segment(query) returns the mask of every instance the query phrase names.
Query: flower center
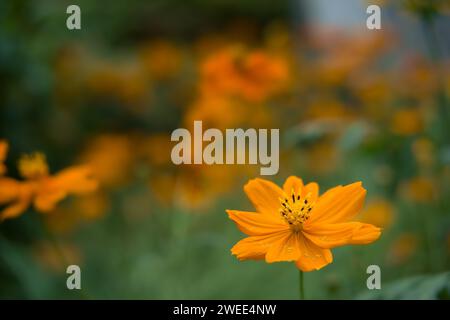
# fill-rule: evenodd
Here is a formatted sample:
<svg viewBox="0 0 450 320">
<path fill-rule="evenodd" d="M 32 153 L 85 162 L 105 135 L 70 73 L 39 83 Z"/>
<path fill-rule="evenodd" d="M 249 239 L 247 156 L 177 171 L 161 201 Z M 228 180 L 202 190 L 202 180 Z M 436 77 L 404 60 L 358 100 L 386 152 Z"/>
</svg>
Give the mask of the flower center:
<svg viewBox="0 0 450 320">
<path fill-rule="evenodd" d="M 301 197 L 300 193 L 296 193 L 293 189 L 290 197 L 280 198 L 281 207 L 279 210 L 280 213 L 285 220 L 290 226 L 292 230 L 297 232 L 301 230 L 304 222 L 309 219 L 310 213 L 314 204 L 311 201 L 311 193 L 309 193 L 305 196 Z"/>
<path fill-rule="evenodd" d="M 38 152 L 30 154 L 24 155 L 19 159 L 18 165 L 18 169 L 21 176 L 28 179 L 34 179 L 43 177 L 48 175 L 48 171 L 49 171 L 45 155 L 41 153 Z"/>
</svg>

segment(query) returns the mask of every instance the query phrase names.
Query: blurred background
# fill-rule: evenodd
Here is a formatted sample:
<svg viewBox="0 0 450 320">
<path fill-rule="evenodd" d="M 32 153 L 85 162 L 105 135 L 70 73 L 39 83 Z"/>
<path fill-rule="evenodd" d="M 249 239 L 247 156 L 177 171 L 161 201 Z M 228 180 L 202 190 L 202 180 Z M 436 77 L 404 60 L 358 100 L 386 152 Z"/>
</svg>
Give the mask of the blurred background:
<svg viewBox="0 0 450 320">
<path fill-rule="evenodd" d="M 362 181 L 369 193 L 360 219 L 383 228 L 381 239 L 370 245 L 334 249 L 334 262 L 323 269 L 305 274 L 305 288 L 307 299 L 448 299 L 450 295 L 450 72 L 450 9 L 447 1 L 305 0 L 278 1 L 262 0 L 229 0 L 75 1 L 0 1 L 0 137 L 9 143 L 3 179 L 24 180 L 16 165 L 23 154 L 39 151 L 45 154 L 51 174 L 78 164 L 89 164 L 100 188 L 87 194 L 67 197 L 48 213 L 29 206 L 19 217 L 0 223 L 0 298 L 130 299 L 297 299 L 298 272 L 292 263 L 238 262 L 229 249 L 244 236 L 226 216 L 225 209 L 253 210 L 241 187 L 250 179 L 259 175 L 259 166 L 175 166 L 170 160 L 172 130 L 182 127 L 190 128 L 194 120 L 203 120 L 203 128 L 280 128 L 280 172 L 269 178 L 280 185 L 289 174 L 320 183 L 321 192 L 336 185 Z M 78 264 L 82 271 L 82 291 L 66 289 L 66 265 Z M 381 6 L 382 30 L 366 29 L 366 8 L 370 3 Z M 373 263 L 382 267 L 382 290 L 368 291 L 366 268 Z M 81 30 L 66 29 L 66 7 L 73 3 L 81 6 Z M 10 188 L 0 182 L 0 210 L 8 208 Z"/>
</svg>

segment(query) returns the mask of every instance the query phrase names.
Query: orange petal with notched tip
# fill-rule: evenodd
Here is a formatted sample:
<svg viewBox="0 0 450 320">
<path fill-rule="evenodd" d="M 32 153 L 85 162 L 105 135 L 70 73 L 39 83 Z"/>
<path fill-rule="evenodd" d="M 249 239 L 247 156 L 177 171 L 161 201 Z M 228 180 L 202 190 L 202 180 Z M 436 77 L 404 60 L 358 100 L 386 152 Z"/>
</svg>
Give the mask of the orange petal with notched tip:
<svg viewBox="0 0 450 320">
<path fill-rule="evenodd" d="M 332 248 L 348 244 L 368 244 L 378 239 L 381 233 L 381 229 L 369 224 L 357 222 L 348 222 L 344 223 L 311 226 L 308 230 L 304 229 L 303 234 L 315 244 L 323 248 Z"/>
<path fill-rule="evenodd" d="M 250 236 L 265 235 L 282 231 L 289 230 L 289 226 L 282 220 L 281 215 L 279 217 L 272 215 L 267 215 L 255 212 L 249 212 L 233 210 L 225 210 L 228 214 L 230 219 L 234 221 L 240 230 L 244 233 Z"/>
<path fill-rule="evenodd" d="M 306 184 L 302 190 L 301 197 L 304 198 L 308 195 L 310 196 L 310 200 L 311 202 L 315 202 L 319 197 L 319 187 L 317 183 L 313 182 Z"/>
<path fill-rule="evenodd" d="M 279 232 L 277 233 L 259 236 L 253 236 L 245 238 L 234 245 L 231 250 L 232 254 L 236 256 L 239 260 L 248 260 L 246 259 L 257 260 L 264 259 L 265 256 L 271 245 L 276 241 L 281 238 L 285 238 L 289 234 L 286 232 Z"/>
<path fill-rule="evenodd" d="M 295 176 L 291 176 L 287 178 L 283 186 L 283 189 L 285 193 L 287 196 L 291 195 L 291 194 L 293 190 L 296 194 L 304 187 L 302 179 L 299 178 Z"/>
<path fill-rule="evenodd" d="M 300 239 L 300 244 L 302 253 L 300 257 L 296 262 L 296 267 L 303 271 L 307 272 L 320 269 L 329 264 L 333 261 L 333 257 L 331 251 L 328 249 L 321 248 L 316 245 L 308 239 L 303 236 Z"/>
<path fill-rule="evenodd" d="M 352 184 L 344 186 L 339 186 L 331 189 L 321 196 L 315 204 L 310 217 L 307 223 L 305 223 L 305 228 L 310 225 L 317 224 L 315 223 L 327 224 L 338 223 L 347 221 L 355 216 L 362 208 L 366 195 L 366 191 L 362 186 L 361 182 L 357 182 Z"/>
<path fill-rule="evenodd" d="M 259 178 L 250 180 L 244 187 L 244 190 L 257 211 L 261 213 L 272 215 L 279 215 L 280 202 L 279 199 L 284 197 L 283 190 L 273 183 L 269 181 L 262 179 Z"/>
</svg>

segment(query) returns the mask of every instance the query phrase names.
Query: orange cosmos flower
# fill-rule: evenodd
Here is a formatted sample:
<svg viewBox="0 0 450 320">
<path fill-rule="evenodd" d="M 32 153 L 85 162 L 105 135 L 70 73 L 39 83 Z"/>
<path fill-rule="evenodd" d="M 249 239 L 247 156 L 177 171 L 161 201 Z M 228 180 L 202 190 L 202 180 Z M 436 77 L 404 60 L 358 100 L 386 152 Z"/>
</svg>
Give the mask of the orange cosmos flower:
<svg viewBox="0 0 450 320">
<path fill-rule="evenodd" d="M 49 175 L 49 169 L 45 157 L 42 153 L 35 153 L 30 155 L 26 155 L 21 158 L 18 164 L 18 170 L 22 177 L 26 179 L 25 181 L 18 181 L 14 179 L 5 177 L 0 179 L 0 205 L 7 205 L 0 213 L 0 220 L 2 220 L 16 217 L 23 213 L 32 203 L 39 212 L 48 212 L 54 209 L 57 203 L 65 198 L 70 194 L 84 194 L 95 190 L 98 185 L 97 181 L 92 177 L 90 169 L 85 166 L 76 166 L 65 169 L 53 176 Z"/>
<path fill-rule="evenodd" d="M 234 47 L 230 46 L 217 52 L 206 59 L 201 65 L 201 82 L 200 87 L 203 95 L 224 96 L 236 96 L 248 101 L 257 103 L 261 102 L 282 91 L 287 85 L 289 78 L 289 65 L 283 58 L 273 55 L 261 50 L 247 50 L 239 46 Z"/>
<path fill-rule="evenodd" d="M 362 208 L 366 193 L 360 182 L 344 186 L 338 186 L 331 189 L 319 197 L 319 187 L 317 183 L 311 183 L 304 185 L 300 178 L 291 175 L 286 181 L 282 189 L 273 183 L 259 178 L 251 180 L 244 186 L 244 190 L 258 212 L 248 212 L 232 210 L 227 210 L 228 215 L 237 225 L 240 230 L 249 236 L 236 244 L 230 251 L 241 260 L 253 259 L 258 260 L 264 259 L 268 263 L 286 261 L 295 261 L 297 267 L 303 271 L 310 271 L 317 270 L 332 262 L 331 248 L 349 244 L 367 244 L 379 239 L 381 230 L 373 225 L 350 221 Z"/>
</svg>

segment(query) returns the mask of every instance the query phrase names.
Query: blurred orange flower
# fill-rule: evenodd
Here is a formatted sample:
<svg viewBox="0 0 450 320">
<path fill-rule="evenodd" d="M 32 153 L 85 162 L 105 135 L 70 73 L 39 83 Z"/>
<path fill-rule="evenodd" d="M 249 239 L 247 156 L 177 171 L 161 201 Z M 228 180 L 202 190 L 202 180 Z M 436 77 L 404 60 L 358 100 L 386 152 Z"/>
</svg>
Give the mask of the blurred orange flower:
<svg viewBox="0 0 450 320">
<path fill-rule="evenodd" d="M 144 69 L 148 71 L 151 76 L 157 79 L 164 79 L 169 78 L 176 74 L 180 70 L 182 59 L 182 54 L 179 48 L 170 42 L 165 40 L 158 40 L 143 47 L 140 51 L 140 58 L 143 65 Z"/>
<path fill-rule="evenodd" d="M 74 230 L 83 223 L 101 218 L 109 208 L 110 205 L 108 197 L 103 192 L 97 191 L 77 198 L 72 202 L 65 206 L 61 206 L 54 209 L 45 216 L 45 222 L 47 227 L 53 232 L 60 234 L 68 234 Z"/>
<path fill-rule="evenodd" d="M 430 139 L 424 138 L 420 138 L 416 140 L 415 140 L 412 145 L 412 150 L 418 164 L 422 167 L 427 167 L 429 168 L 434 164 L 435 160 L 435 147 Z"/>
<path fill-rule="evenodd" d="M 350 109 L 336 99 L 320 97 L 320 98 L 313 102 L 309 107 L 307 114 L 308 117 L 312 119 L 333 119 L 337 118 L 342 120 L 355 118 Z"/>
<path fill-rule="evenodd" d="M 79 248 L 72 244 L 67 243 L 59 244 L 57 248 L 53 243 L 46 241 L 42 241 L 34 245 L 33 250 L 33 255 L 37 262 L 47 269 L 54 272 L 61 272 L 65 271 L 67 267 L 67 263 L 72 264 L 80 265 L 82 261 L 82 255 Z"/>
<path fill-rule="evenodd" d="M 114 134 L 104 134 L 90 139 L 89 144 L 81 156 L 82 162 L 88 164 L 92 169 L 102 186 L 109 187 L 115 187 L 126 182 L 129 177 L 131 168 L 133 164 L 134 158 L 132 143 L 130 138 L 124 135 Z"/>
<path fill-rule="evenodd" d="M 267 98 L 276 93 L 286 85 L 289 77 L 289 68 L 285 60 L 276 56 L 270 55 L 264 51 L 258 50 L 247 52 L 242 48 L 238 47 L 232 47 L 230 48 L 222 49 L 205 60 L 201 66 L 201 92 L 206 95 L 236 95 L 249 101 L 255 102 L 259 102 Z"/>
<path fill-rule="evenodd" d="M 401 264 L 407 261 L 414 253 L 417 248 L 418 240 L 416 235 L 409 233 L 403 233 L 395 239 L 388 253 L 388 258 L 391 263 L 395 265 Z"/>
<path fill-rule="evenodd" d="M 56 204 L 71 194 L 84 194 L 94 191 L 98 185 L 97 181 L 92 177 L 91 170 L 86 166 L 76 166 L 65 169 L 53 176 L 50 176 L 48 166 L 45 157 L 41 152 L 28 155 L 24 155 L 19 161 L 18 167 L 20 175 L 27 180 L 19 181 L 9 178 L 0 178 L 0 204 L 8 205 L 0 213 L 0 220 L 2 220 L 16 217 L 23 213 L 32 203 L 36 209 L 41 212 L 50 212 L 56 205 Z"/>
<path fill-rule="evenodd" d="M 219 165 L 212 166 L 208 165 L 187 165 L 180 173 L 177 177 L 175 188 L 175 192 L 178 196 L 176 200 L 180 206 L 192 209 L 203 209 L 207 208 L 216 200 L 218 196 L 222 195 L 233 188 L 236 182 L 236 178 L 240 176 L 242 169 L 235 166 Z M 220 180 L 220 184 L 216 182 Z"/>
<path fill-rule="evenodd" d="M 376 199 L 368 204 L 367 208 L 362 212 L 360 217 L 360 221 L 371 224 L 376 225 L 382 228 L 385 228 L 390 226 L 392 222 L 393 218 L 394 210 L 393 205 L 389 201 L 382 199 Z"/>
<path fill-rule="evenodd" d="M 423 176 L 419 176 L 404 182 L 400 185 L 400 193 L 405 197 L 416 202 L 420 202 L 424 203 L 432 201 L 436 196 L 436 187 L 434 182 L 431 178 Z"/>
<path fill-rule="evenodd" d="M 314 144 L 307 150 L 306 155 L 306 164 L 309 170 L 317 174 L 326 174 L 332 172 L 336 167 L 339 163 L 340 159 L 340 153 L 333 142 L 328 140 L 319 142 Z"/>
<path fill-rule="evenodd" d="M 344 186 L 338 186 L 329 190 L 319 198 L 319 186 L 314 182 L 304 185 L 302 180 L 292 175 L 285 182 L 282 189 L 270 181 L 259 179 L 250 180 L 244 187 L 245 192 L 255 207 L 257 212 L 248 212 L 232 210 L 227 210 L 228 215 L 237 225 L 240 230 L 249 236 L 236 244 L 230 251 L 240 260 L 255 259 L 259 260 L 264 259 L 268 263 L 283 261 L 295 261 L 298 268 L 303 271 L 311 271 L 320 269 L 333 261 L 330 249 L 348 244 L 368 244 L 378 239 L 381 233 L 380 229 L 372 225 L 359 222 L 350 221 L 361 209 L 365 200 L 366 191 L 359 182 Z"/>
<path fill-rule="evenodd" d="M 416 134 L 422 131 L 424 125 L 423 120 L 423 116 L 418 109 L 405 109 L 397 111 L 393 114 L 391 122 L 391 131 L 399 135 L 407 136 Z"/>
<path fill-rule="evenodd" d="M 324 86 L 339 86 L 369 67 L 375 61 L 379 58 L 380 53 L 387 49 L 391 36 L 385 32 L 380 33 L 369 36 L 365 33 L 348 34 L 331 30 L 321 30 L 319 27 L 312 30 L 311 37 L 313 48 L 317 49 L 319 58 L 317 62 L 313 64 L 313 80 L 317 85 Z"/>
<path fill-rule="evenodd" d="M 163 166 L 172 165 L 171 157 L 170 156 L 173 145 L 169 134 L 165 133 L 158 133 L 139 139 L 138 149 L 140 156 L 146 160 L 152 167 L 159 167 Z"/>
<path fill-rule="evenodd" d="M 6 141 L 0 140 L 0 176 L 1 176 L 6 173 L 6 167 L 4 164 L 4 160 L 5 162 L 6 158 L 8 150 L 8 144 Z"/>
<path fill-rule="evenodd" d="M 248 126 L 259 127 L 266 126 L 271 123 L 272 120 L 268 111 L 263 105 L 251 105 L 241 100 L 229 97 L 221 96 L 205 96 L 194 102 L 191 106 L 185 116 L 185 126 L 192 126 L 193 121 L 201 119 L 203 122 L 205 127 L 224 129 L 232 127 Z"/>
<path fill-rule="evenodd" d="M 150 84 L 147 77 L 143 72 L 138 64 L 130 63 L 115 64 L 111 62 L 105 62 L 101 61 L 95 63 L 87 73 L 85 81 L 87 89 L 95 95 L 108 98 L 113 97 L 117 99 L 121 102 L 128 105 L 141 105 L 141 104 L 150 92 Z"/>
</svg>

